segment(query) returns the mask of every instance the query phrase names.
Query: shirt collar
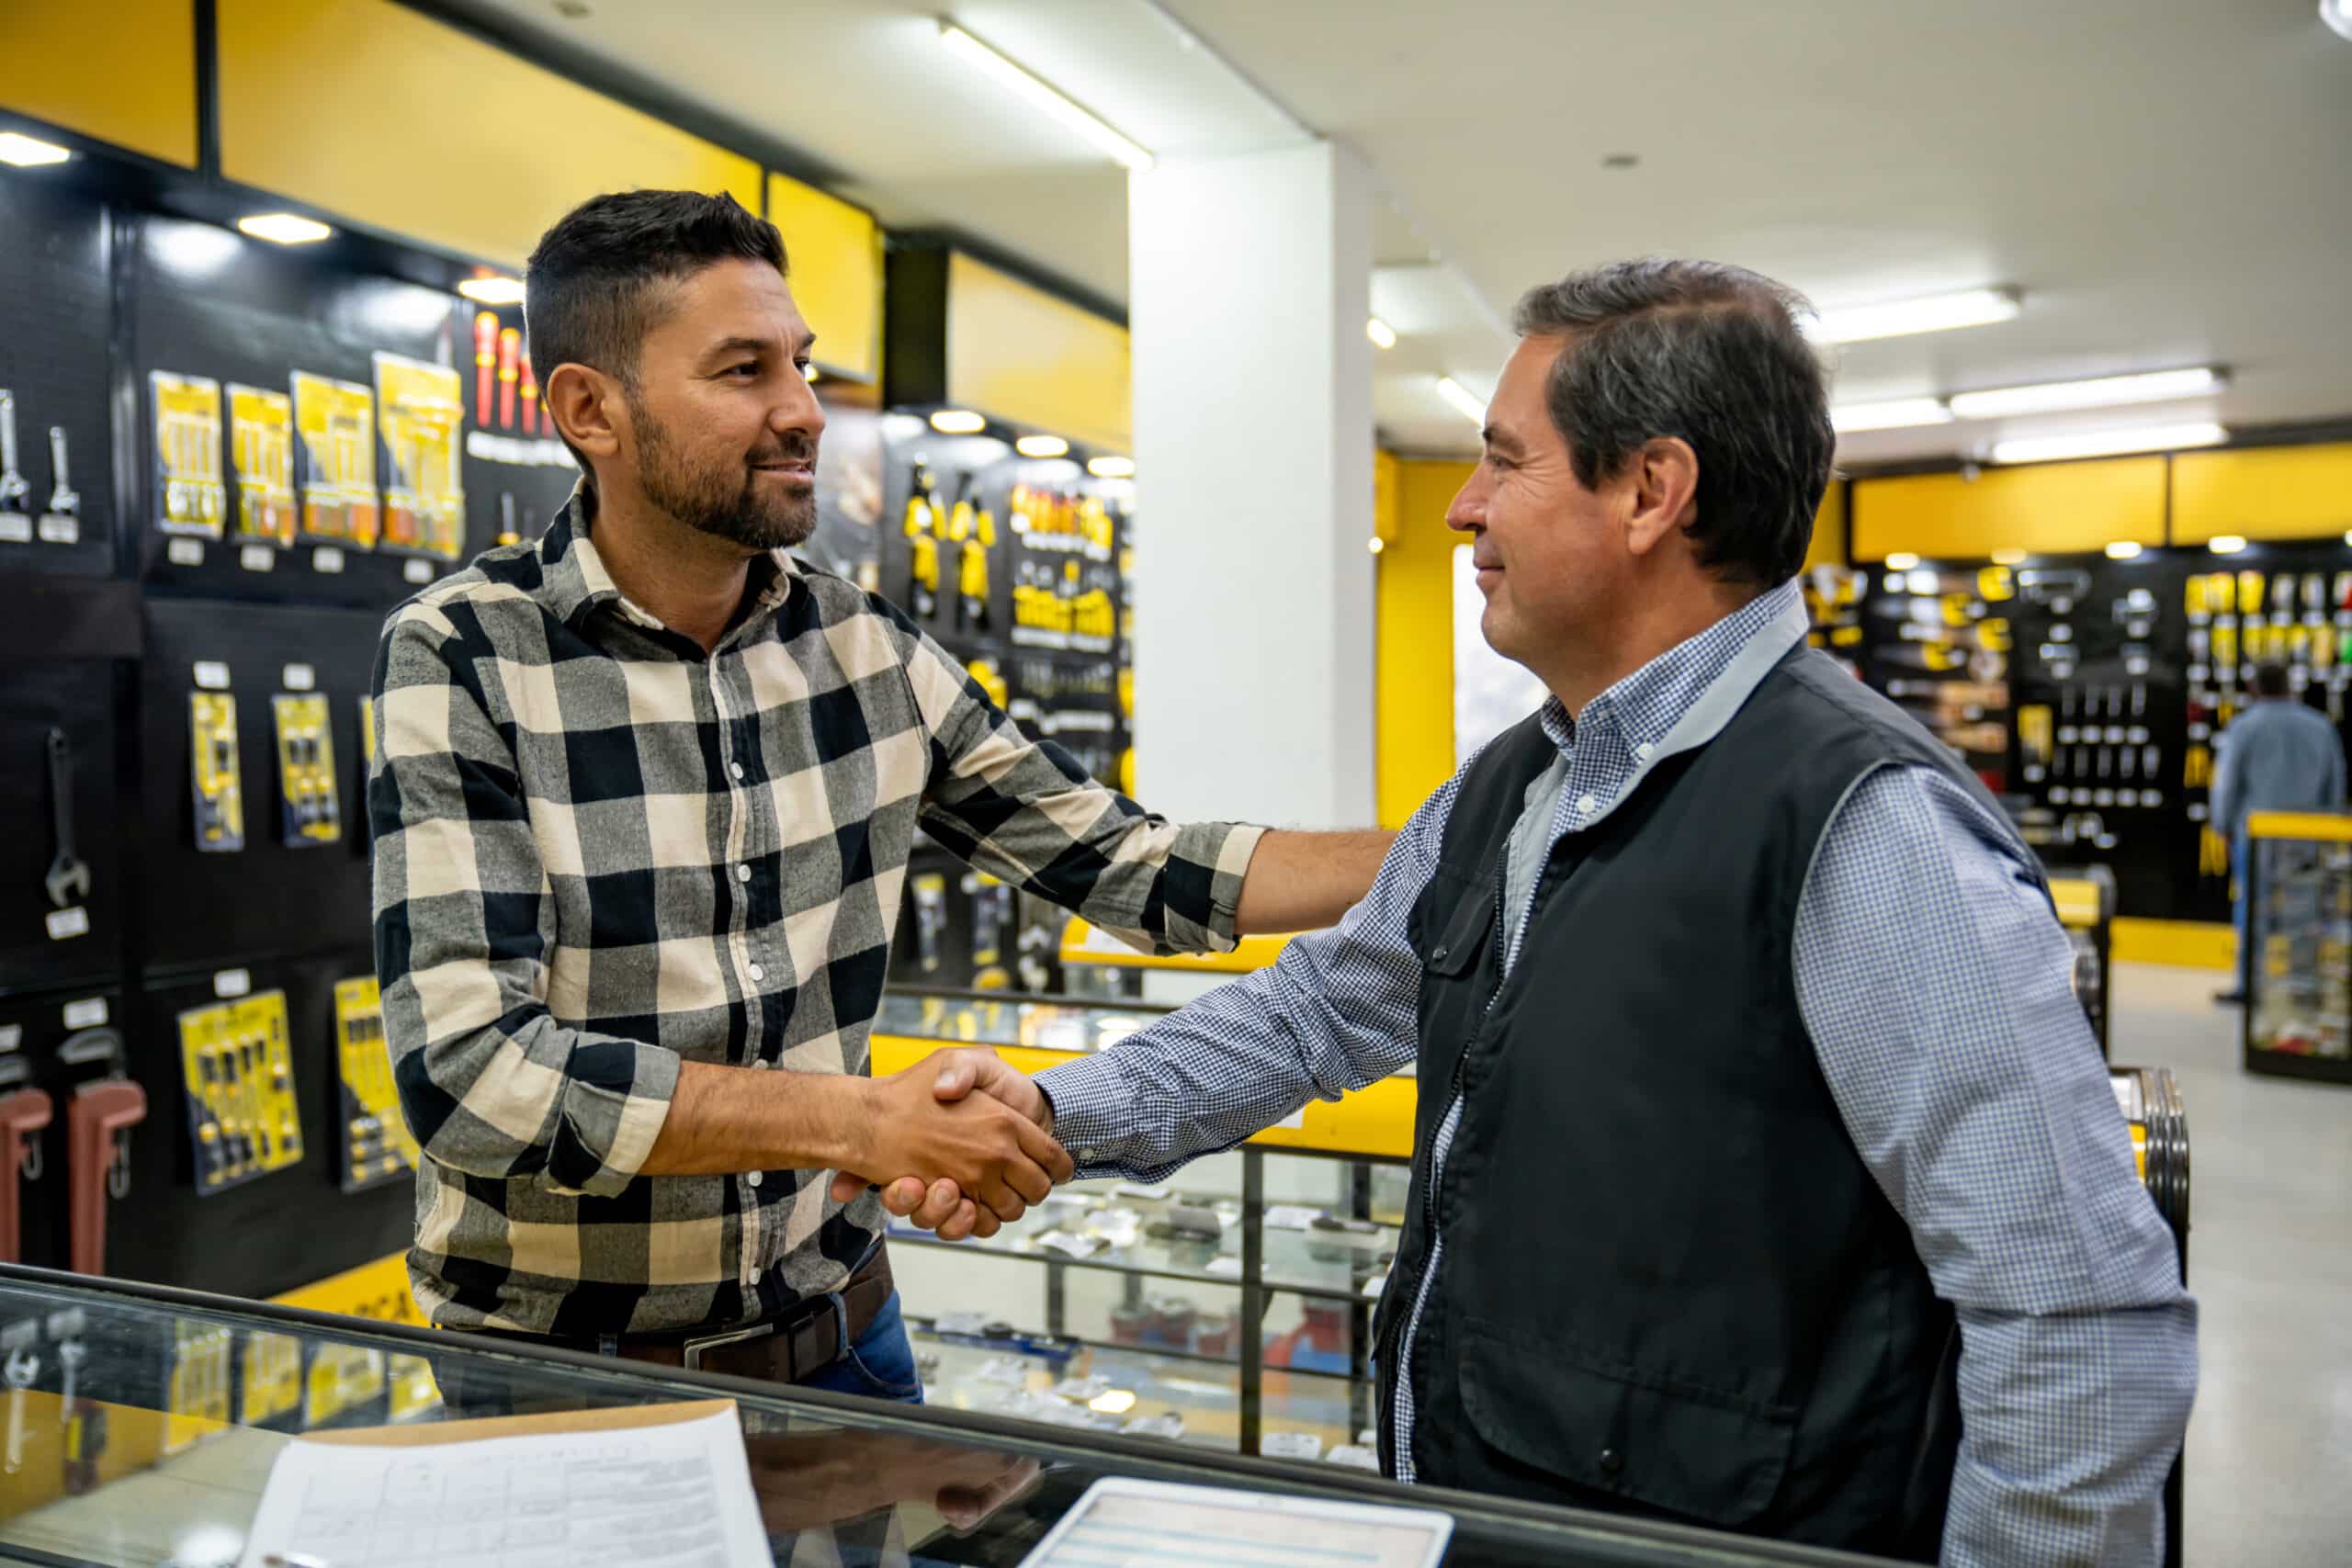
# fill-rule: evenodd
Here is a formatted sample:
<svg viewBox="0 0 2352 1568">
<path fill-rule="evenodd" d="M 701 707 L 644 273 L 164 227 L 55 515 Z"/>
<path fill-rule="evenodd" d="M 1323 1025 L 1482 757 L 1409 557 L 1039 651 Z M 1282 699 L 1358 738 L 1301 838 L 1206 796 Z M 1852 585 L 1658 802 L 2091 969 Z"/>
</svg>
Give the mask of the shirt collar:
<svg viewBox="0 0 2352 1568">
<path fill-rule="evenodd" d="M 595 496 L 584 479 L 578 484 L 540 540 L 538 549 L 543 582 L 540 598 L 558 620 L 570 624 L 595 608 L 608 604 L 633 624 L 650 630 L 668 630 L 657 617 L 628 600 L 613 582 L 592 539 Z M 787 551 L 778 549 L 752 558 L 748 583 L 757 598 L 753 612 L 745 617 L 743 626 L 781 607 L 788 598 L 798 566 Z"/>
<path fill-rule="evenodd" d="M 1658 762 L 1705 744 L 1718 735 L 1773 667 L 1805 637 L 1810 623 L 1799 584 L 1793 580 L 1767 592 L 1621 680 L 1589 703 L 1580 719 L 1572 718 L 1555 696 L 1543 707 L 1541 723 L 1565 759 L 1576 745 L 1580 728 L 1590 739 L 1600 728 L 1614 728 L 1635 766 L 1621 789 L 1583 827 L 1604 818 Z"/>
</svg>

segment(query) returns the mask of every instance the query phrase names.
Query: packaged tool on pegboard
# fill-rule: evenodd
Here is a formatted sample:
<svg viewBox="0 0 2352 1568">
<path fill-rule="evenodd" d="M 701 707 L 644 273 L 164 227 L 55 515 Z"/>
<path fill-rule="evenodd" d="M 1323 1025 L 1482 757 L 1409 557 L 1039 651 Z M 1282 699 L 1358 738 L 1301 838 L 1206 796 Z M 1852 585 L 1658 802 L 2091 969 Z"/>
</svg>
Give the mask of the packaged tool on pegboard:
<svg viewBox="0 0 2352 1568">
<path fill-rule="evenodd" d="M 933 473 L 928 464 L 918 462 L 904 513 L 901 530 L 910 547 L 910 581 L 909 612 L 918 619 L 931 620 L 936 614 L 940 583 L 939 545 L 944 524 Z"/>
<path fill-rule="evenodd" d="M 946 876 L 937 874 L 925 874 L 913 877 L 910 884 L 916 916 L 917 936 L 916 960 L 919 967 L 925 976 L 938 973 L 944 960 L 944 943 L 948 922 Z"/>
<path fill-rule="evenodd" d="M 300 1162 L 303 1153 L 289 1043 L 285 992 L 274 990 L 179 1013 L 178 1025 L 184 1097 L 195 1156 L 196 1185 L 199 1195 L 209 1195 Z"/>
<path fill-rule="evenodd" d="M 244 816 L 235 698 L 226 690 L 200 689 L 190 694 L 190 746 L 195 847 L 202 852 L 231 852 L 244 848 Z M 216 666 L 219 680 L 225 684 L 226 671 Z M 199 680 L 211 672 L 199 668 Z"/>
<path fill-rule="evenodd" d="M 464 417 L 461 378 L 455 369 L 379 352 L 373 357 L 384 491 L 381 548 L 456 561 L 464 552 L 466 509 L 460 459 Z M 536 411 L 536 385 L 526 409 Z M 526 429 L 536 429 L 534 417 Z"/>
<path fill-rule="evenodd" d="M 292 848 L 317 847 L 341 840 L 343 827 L 328 698 L 321 694 L 277 694 L 272 699 L 280 792 L 281 841 Z"/>
<path fill-rule="evenodd" d="M 164 533 L 217 539 L 222 537 L 228 515 L 227 491 L 221 479 L 221 388 L 216 380 L 158 370 L 150 374 L 154 464 L 155 525 Z"/>
<path fill-rule="evenodd" d="M 970 986 L 975 990 L 1009 990 L 1013 983 L 1006 954 L 1013 920 L 1013 889 L 996 878 L 978 872 L 966 874 L 961 885 L 971 910 L 972 931 L 970 955 L 974 972 Z"/>
<path fill-rule="evenodd" d="M 0 542 L 28 544 L 35 538 L 32 485 L 20 467 L 17 440 L 15 396 L 9 391 L 0 389 Z"/>
<path fill-rule="evenodd" d="M 61 425 L 48 428 L 48 446 L 51 463 L 51 484 L 46 503 L 36 524 L 36 534 L 44 544 L 73 545 L 81 542 L 81 497 L 72 485 L 69 433 Z"/>
<path fill-rule="evenodd" d="M 293 408 L 288 393 L 232 383 L 228 389 L 232 459 L 237 485 L 236 530 L 242 538 L 288 547 L 295 541 L 299 507 L 293 479 Z"/>
<path fill-rule="evenodd" d="M 378 981 L 371 976 L 342 979 L 334 987 L 342 1124 L 345 1132 L 342 1185 L 345 1191 L 356 1191 L 407 1178 L 417 1167 L 419 1148 L 407 1126 L 392 1076 L 382 1020 Z"/>
<path fill-rule="evenodd" d="M 295 459 L 301 536 L 317 542 L 372 550 L 379 538 L 374 397 L 370 388 L 296 370 L 290 378 L 296 434 Z"/>
<path fill-rule="evenodd" d="M 984 630 L 989 626 L 989 555 L 998 542 L 995 516 L 979 494 L 978 475 L 970 475 L 965 479 L 964 493 L 949 513 L 945 537 L 958 547 L 958 627 L 967 631 Z"/>
<path fill-rule="evenodd" d="M 233 1337 L 232 1330 L 183 1318 L 175 1321 L 175 1340 L 168 1377 L 162 1450 L 166 1456 L 184 1451 L 203 1438 L 227 1427 L 232 1419 Z"/>
</svg>

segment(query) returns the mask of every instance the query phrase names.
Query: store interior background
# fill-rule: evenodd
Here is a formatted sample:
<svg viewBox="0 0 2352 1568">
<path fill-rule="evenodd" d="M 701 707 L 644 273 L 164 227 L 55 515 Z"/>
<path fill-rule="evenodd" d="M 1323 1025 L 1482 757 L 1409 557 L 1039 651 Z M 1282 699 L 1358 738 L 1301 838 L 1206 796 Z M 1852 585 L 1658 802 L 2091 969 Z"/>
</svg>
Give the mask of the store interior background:
<svg viewBox="0 0 2352 1568">
<path fill-rule="evenodd" d="M 0 366 L 43 497 L 50 424 L 73 431 L 81 542 L 0 542 L 6 803 L 29 824 L 49 816 L 39 736 L 60 723 L 82 757 L 89 928 L 62 940 L 48 924 L 46 829 L 0 849 L 12 910 L 0 938 L 0 1019 L 29 1058 L 56 1043 L 61 1006 L 107 998 L 151 1107 L 108 1263 L 129 1276 L 356 1308 L 387 1280 L 301 1295 L 403 1245 L 406 1179 L 350 1182 L 329 1127 L 335 983 L 368 969 L 356 709 L 382 611 L 450 562 L 299 541 L 261 571 L 237 537 L 159 528 L 152 372 L 284 388 L 289 367 L 368 382 L 370 347 L 455 368 L 473 411 L 476 305 L 448 291 L 474 273 L 511 276 L 544 224 L 594 190 L 643 184 L 729 190 L 784 227 L 831 413 L 821 558 L 900 600 L 1098 771 L 1169 816 L 1396 826 L 1528 694 L 1466 626 L 1447 502 L 1468 472 L 1518 292 L 1576 266 L 1649 252 L 1734 260 L 1797 285 L 1826 310 L 1976 289 L 2009 290 L 2012 320 L 1833 345 L 1842 470 L 1815 529 L 1817 639 L 1960 739 L 2057 863 L 2112 874 L 2111 1057 L 2176 1073 L 2197 1148 L 2193 1290 L 2203 1303 L 2203 1378 L 2187 1459 L 2188 1562 L 2320 1562 L 2352 1535 L 2352 1100 L 2339 1085 L 2248 1076 L 2235 1015 L 2211 1005 L 2235 958 L 2192 757 L 2220 726 L 2190 668 L 2213 657 L 2219 574 L 2263 573 L 2278 643 L 2340 717 L 2352 654 L 2352 317 L 2341 305 L 2352 221 L 2352 48 L 2303 0 L 1665 6 L 977 0 L 954 18 L 1151 152 L 1133 171 L 944 46 L 932 8 L 888 1 L 123 0 L 103 8 L 22 0 L 0 12 L 0 126 L 72 149 L 72 163 L 0 172 Z M 312 1159 L 200 1196 L 182 1107 L 175 1021 L 236 974 L 289 996 Z M 944 863 L 920 867 L 893 979 L 964 986 L 1063 978 L 1035 925 Z M 344 764 L 342 840 L 299 852 L 276 842 L 269 697 L 284 665 L 313 665 Z M 188 671 L 212 660 L 237 663 L 250 852 L 208 855 L 189 839 Z M 569 484 L 559 457 L 503 421 L 503 436 L 466 446 L 464 554 L 540 526 Z M 896 1262 L 910 1307 L 1039 1322 L 1047 1276 L 991 1256 L 905 1247 Z M 2206 383 L 2155 400 L 1968 419 L 1941 400 L 1973 391 L 2199 369 Z M 2160 428 L 2169 438 L 2072 461 L 1998 461 L 1996 446 Z M 339 231 L 317 247 L 284 250 L 223 226 L 259 209 L 313 216 Z M 1266 1198 L 1332 1204 L 1342 1167 L 1271 1161 Z M 958 579 L 964 500 L 1009 531 L 984 580 Z M 2098 720 L 2148 734 L 2100 747 L 2095 780 L 2040 730 Z M 1072 1271 L 1057 1311 L 1083 1327 L 1121 1308 L 1113 1278 Z M 31 1205 L 25 1257 L 64 1262 L 62 1219 Z M 1237 1191 L 1239 1155 L 1202 1163 L 1180 1185 Z M 1125 988 L 1172 1001 L 1210 981 L 1154 972 Z M 1016 435 L 1069 444 L 1050 469 L 1015 461 Z M 1269 1332 L 1295 1332 L 1304 1303 L 1277 1298 Z"/>
</svg>

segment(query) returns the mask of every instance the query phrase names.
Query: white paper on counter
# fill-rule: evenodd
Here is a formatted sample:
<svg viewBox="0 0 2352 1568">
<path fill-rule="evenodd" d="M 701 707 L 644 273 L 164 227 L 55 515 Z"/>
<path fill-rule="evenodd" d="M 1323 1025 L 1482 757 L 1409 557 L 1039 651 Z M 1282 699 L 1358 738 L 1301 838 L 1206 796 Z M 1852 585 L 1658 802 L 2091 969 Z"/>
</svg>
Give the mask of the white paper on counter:
<svg viewBox="0 0 2352 1568">
<path fill-rule="evenodd" d="M 271 1471 L 240 1568 L 263 1568 L 266 1560 L 316 1561 L 339 1568 L 726 1568 L 771 1562 L 772 1555 L 757 1507 L 738 1416 L 729 1404 L 688 1419 L 644 1424 L 639 1411 L 594 1412 L 570 1417 L 525 1419 L 520 1435 L 433 1443 L 431 1427 L 403 1429 L 378 1443 L 362 1433 L 334 1434 L 332 1440 L 297 1439 L 282 1450 Z M 607 1427 L 592 1424 L 605 1416 L 639 1417 L 639 1424 Z M 499 1424 L 453 1423 L 452 1430 Z"/>
</svg>

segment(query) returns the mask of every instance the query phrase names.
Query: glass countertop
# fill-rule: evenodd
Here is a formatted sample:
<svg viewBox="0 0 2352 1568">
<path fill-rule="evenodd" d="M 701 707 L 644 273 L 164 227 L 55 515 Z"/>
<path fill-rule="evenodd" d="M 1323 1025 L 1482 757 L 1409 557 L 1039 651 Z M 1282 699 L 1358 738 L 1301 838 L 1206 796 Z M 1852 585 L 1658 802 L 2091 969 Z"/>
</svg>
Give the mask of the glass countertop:
<svg viewBox="0 0 2352 1568">
<path fill-rule="evenodd" d="M 727 1397 L 735 1400 L 774 1562 L 876 1562 L 1015 1568 L 1097 1478 L 1120 1476 L 1446 1509 L 1457 1521 L 1450 1564 L 1708 1566 L 1862 1562 L 1792 1546 L 1385 1482 L 1349 1465 L 1222 1455 L 1131 1423 L 1170 1411 L 1170 1379 L 1191 1380 L 1190 1403 L 1223 1373 L 1137 1352 L 1096 1353 L 1080 1372 L 1107 1385 L 1068 1388 L 1069 1366 L 988 1366 L 993 1353 L 919 1337 L 935 1402 L 921 1409 L 639 1365 L 192 1293 L 0 1265 L 0 1350 L 6 1351 L 5 1464 L 0 1464 L 0 1562 L 227 1568 L 239 1559 L 274 1459 L 300 1430 Z M 1002 1415 L 1017 1395 L 1088 1411 L 1049 1425 Z M 1108 1431 L 1091 1403 L 1116 1388 L 1137 1396 Z"/>
</svg>

